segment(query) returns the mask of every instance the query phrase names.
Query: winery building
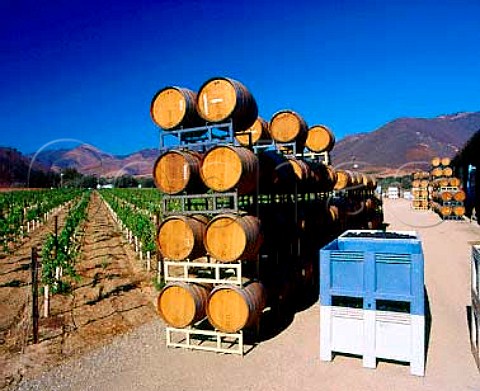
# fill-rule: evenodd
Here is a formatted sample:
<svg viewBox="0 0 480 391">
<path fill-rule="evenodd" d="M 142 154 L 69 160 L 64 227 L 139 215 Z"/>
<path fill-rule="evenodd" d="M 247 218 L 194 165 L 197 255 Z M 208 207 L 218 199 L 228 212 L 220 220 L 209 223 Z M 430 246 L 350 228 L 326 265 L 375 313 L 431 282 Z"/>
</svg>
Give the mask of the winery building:
<svg viewBox="0 0 480 391">
<path fill-rule="evenodd" d="M 467 142 L 454 158 L 452 162 L 456 169 L 457 176 L 461 179 L 464 188 L 467 194 L 466 205 L 466 215 L 470 217 L 475 213 L 478 222 L 478 214 L 480 211 L 480 192 L 476 190 L 476 183 L 480 183 L 480 132 L 480 128 Z"/>
</svg>

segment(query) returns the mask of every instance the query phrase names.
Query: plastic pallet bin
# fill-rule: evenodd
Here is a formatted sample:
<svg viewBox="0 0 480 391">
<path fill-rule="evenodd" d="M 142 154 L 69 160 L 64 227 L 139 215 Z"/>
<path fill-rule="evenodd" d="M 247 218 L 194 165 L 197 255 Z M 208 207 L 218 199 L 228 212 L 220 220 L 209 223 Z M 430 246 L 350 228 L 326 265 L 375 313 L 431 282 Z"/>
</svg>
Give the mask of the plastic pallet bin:
<svg viewBox="0 0 480 391">
<path fill-rule="evenodd" d="M 323 248 L 320 253 L 321 356 L 321 360 L 330 361 L 334 352 L 362 355 L 364 367 L 375 368 L 377 358 L 389 359 L 409 362 L 412 374 L 424 376 L 424 346 L 425 336 L 424 297 L 424 264 L 421 242 L 415 232 L 394 232 L 388 237 L 378 238 L 362 237 L 379 231 L 348 231 Z M 400 234 L 401 238 L 393 238 L 395 234 Z M 355 236 L 350 238 L 349 233 Z"/>
</svg>

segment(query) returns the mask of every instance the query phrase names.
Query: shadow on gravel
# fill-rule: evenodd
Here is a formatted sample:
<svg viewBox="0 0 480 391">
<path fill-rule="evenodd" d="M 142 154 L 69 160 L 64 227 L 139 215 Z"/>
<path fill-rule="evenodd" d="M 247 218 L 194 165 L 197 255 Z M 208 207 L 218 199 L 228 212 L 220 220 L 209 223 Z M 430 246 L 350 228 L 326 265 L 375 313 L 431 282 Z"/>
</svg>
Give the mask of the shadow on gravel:
<svg viewBox="0 0 480 391">
<path fill-rule="evenodd" d="M 478 339 L 479 335 L 479 330 L 480 324 L 478 321 L 478 314 L 475 318 L 474 309 L 471 305 L 466 305 L 466 318 L 468 326 L 470 344 L 473 357 L 479 370 L 480 370 L 480 340 Z M 475 330 L 472 330 L 472 325 L 474 325 Z"/>
<path fill-rule="evenodd" d="M 295 312 L 293 309 L 277 308 L 272 308 L 272 309 L 264 313 L 261 319 L 258 336 L 258 338 L 256 338 L 256 342 L 260 342 L 268 340 L 274 338 L 288 328 L 294 320 Z M 248 333 L 244 336 L 247 343 L 251 341 L 253 342 L 256 335 L 252 333 Z"/>
<path fill-rule="evenodd" d="M 425 303 L 425 368 L 427 367 L 428 355 L 429 348 L 430 344 L 430 337 L 431 333 L 432 319 L 430 307 L 430 303 L 428 293 L 426 287 L 424 287 Z"/>
</svg>

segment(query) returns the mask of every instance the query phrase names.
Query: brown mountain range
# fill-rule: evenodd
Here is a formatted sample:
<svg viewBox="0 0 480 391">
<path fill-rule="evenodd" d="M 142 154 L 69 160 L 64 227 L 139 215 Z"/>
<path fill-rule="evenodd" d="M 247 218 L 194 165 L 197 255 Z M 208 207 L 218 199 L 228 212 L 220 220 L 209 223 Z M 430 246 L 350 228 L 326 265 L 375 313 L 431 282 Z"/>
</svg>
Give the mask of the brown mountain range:
<svg viewBox="0 0 480 391">
<path fill-rule="evenodd" d="M 431 119 L 421 118 L 402 118 L 392 121 L 372 132 L 352 135 L 345 137 L 336 144 L 332 153 L 332 160 L 334 165 L 346 165 L 351 168 L 354 163 L 358 165 L 359 169 L 394 173 L 398 169 L 401 173 L 411 172 L 413 168 L 421 168 L 428 169 L 431 159 L 436 156 L 445 157 L 453 157 L 465 143 L 480 127 L 480 112 L 473 112 L 439 116 Z"/>
<path fill-rule="evenodd" d="M 337 167 L 356 168 L 361 171 L 370 171 L 382 175 L 403 174 L 412 172 L 414 168 L 427 169 L 433 156 L 453 157 L 476 131 L 480 129 L 480 112 L 473 112 L 439 116 L 435 118 L 401 118 L 390 122 L 372 132 L 350 135 L 338 141 L 332 153 L 332 164 Z M 42 151 L 35 156 L 34 167 L 46 172 L 50 169 L 57 172 L 68 167 L 73 168 L 84 174 L 111 177 L 126 175 L 141 176 L 151 176 L 154 163 L 159 154 L 158 149 L 146 149 L 124 156 L 118 156 L 107 153 L 91 145 L 82 145 L 72 149 Z M 5 184 L 24 181 L 19 175 L 24 176 L 34 155 L 25 156 L 11 148 L 0 148 L 0 180 Z M 15 167 L 14 171 L 8 172 L 8 167 Z"/>
<path fill-rule="evenodd" d="M 160 153 L 155 149 L 146 149 L 124 156 L 116 156 L 102 151 L 91 145 L 85 144 L 69 150 L 43 151 L 38 154 L 35 160 L 57 172 L 67 168 L 76 168 L 81 174 L 109 177 L 118 177 L 123 175 L 144 176 L 152 175 L 153 164 Z"/>
</svg>

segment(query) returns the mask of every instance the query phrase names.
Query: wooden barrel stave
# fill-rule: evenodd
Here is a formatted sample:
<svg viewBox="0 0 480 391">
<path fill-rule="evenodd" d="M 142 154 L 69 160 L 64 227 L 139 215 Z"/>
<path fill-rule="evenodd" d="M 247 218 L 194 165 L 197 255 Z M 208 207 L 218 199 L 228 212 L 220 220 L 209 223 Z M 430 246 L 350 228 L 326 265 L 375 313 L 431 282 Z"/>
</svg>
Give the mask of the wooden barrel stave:
<svg viewBox="0 0 480 391">
<path fill-rule="evenodd" d="M 207 152 L 203 158 L 200 170 L 200 175 L 205 185 L 211 189 L 218 192 L 224 192 L 232 190 L 236 188 L 240 194 L 247 194 L 253 192 L 257 187 L 259 165 L 257 156 L 251 151 L 246 148 L 224 145 L 214 147 Z"/>
<path fill-rule="evenodd" d="M 355 185 L 355 179 L 352 172 L 348 170 L 336 170 L 337 178 L 336 185 L 335 183 L 334 189 L 337 190 L 344 190 L 350 187 Z"/>
<path fill-rule="evenodd" d="M 206 189 L 200 178 L 200 169 L 202 157 L 200 153 L 194 151 L 180 150 L 169 150 L 158 157 L 154 165 L 153 172 L 154 183 L 159 190 L 167 194 L 177 194 L 185 191 L 202 192 Z"/>
<path fill-rule="evenodd" d="M 441 165 L 445 167 L 449 166 L 451 163 L 451 159 L 449 157 L 445 157 L 441 159 Z"/>
<path fill-rule="evenodd" d="M 282 110 L 273 115 L 269 123 L 269 127 L 271 138 L 279 143 L 287 143 L 296 142 L 298 148 L 303 147 L 307 138 L 308 128 L 304 119 L 296 112 L 289 110 Z"/>
<path fill-rule="evenodd" d="M 242 287 L 231 285 L 225 285 L 217 286 L 209 295 L 207 306 L 207 316 L 211 324 L 217 329 L 223 332 L 234 333 L 251 326 L 257 322 L 265 306 L 266 300 L 266 293 L 262 284 L 258 282 L 252 282 Z"/>
<path fill-rule="evenodd" d="M 200 215 L 192 216 L 172 216 L 168 217 L 160 224 L 157 235 L 157 243 L 160 251 L 164 258 L 175 260 L 183 260 L 188 258 L 192 259 L 200 257 L 207 254 L 203 243 L 203 239 L 208 221 L 207 217 Z"/>
<path fill-rule="evenodd" d="M 452 177 L 448 179 L 448 183 L 449 182 L 447 186 L 458 187 L 461 185 L 461 181 L 460 179 L 455 177 Z"/>
<path fill-rule="evenodd" d="M 209 80 L 204 83 L 199 90 L 197 98 L 197 106 L 199 115 L 207 122 L 216 123 L 231 121 L 235 131 L 242 131 L 251 127 L 254 123 L 258 116 L 258 108 L 255 100 L 253 96 L 243 84 L 233 79 L 224 77 L 217 77 Z"/>
<path fill-rule="evenodd" d="M 160 293 L 157 299 L 157 312 L 168 325 L 173 327 L 180 328 L 187 327 L 200 320 L 206 316 L 206 312 L 208 296 L 212 288 L 208 285 L 204 284 L 198 284 L 179 282 L 172 282 L 165 286 Z"/>
<path fill-rule="evenodd" d="M 261 230 L 261 224 L 259 219 L 251 215 L 220 214 L 213 218 L 209 223 L 206 228 L 204 236 L 204 244 L 209 254 L 214 258 L 221 262 L 230 262 L 238 260 L 254 260 L 257 256 L 261 245 L 263 241 L 263 236 Z"/>
<path fill-rule="evenodd" d="M 156 93 L 152 100 L 150 108 L 150 114 L 154 123 L 166 131 L 177 129 L 181 127 L 186 128 L 196 127 L 201 125 L 202 121 L 197 112 L 196 105 L 197 94 L 193 91 L 188 89 L 174 86 L 170 86 L 162 89 Z"/>
<path fill-rule="evenodd" d="M 250 145 L 254 145 L 263 140 L 270 140 L 271 138 L 268 128 L 268 122 L 259 116 L 255 121 L 253 125 L 247 129 L 243 131 L 237 132 L 235 135 L 235 139 L 243 146 L 249 147 Z"/>
<path fill-rule="evenodd" d="M 306 148 L 313 152 L 319 153 L 324 152 L 330 152 L 333 148 L 335 144 L 335 137 L 332 131 L 327 127 L 323 125 L 314 125 L 308 129 L 307 136 L 305 143 Z"/>
<path fill-rule="evenodd" d="M 461 217 L 465 215 L 465 207 L 462 205 L 458 205 L 453 207 L 453 214 L 456 216 Z"/>
<path fill-rule="evenodd" d="M 464 202 L 466 199 L 466 194 L 463 190 L 459 190 L 453 193 L 453 199 L 458 202 Z"/>
<path fill-rule="evenodd" d="M 432 175 L 437 178 L 438 178 L 442 177 L 443 173 L 443 169 L 439 167 L 437 167 L 432 170 Z"/>
</svg>

